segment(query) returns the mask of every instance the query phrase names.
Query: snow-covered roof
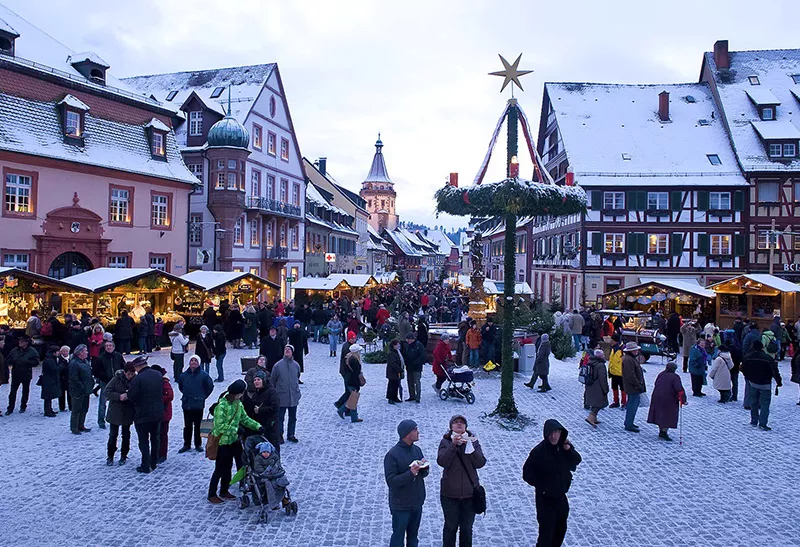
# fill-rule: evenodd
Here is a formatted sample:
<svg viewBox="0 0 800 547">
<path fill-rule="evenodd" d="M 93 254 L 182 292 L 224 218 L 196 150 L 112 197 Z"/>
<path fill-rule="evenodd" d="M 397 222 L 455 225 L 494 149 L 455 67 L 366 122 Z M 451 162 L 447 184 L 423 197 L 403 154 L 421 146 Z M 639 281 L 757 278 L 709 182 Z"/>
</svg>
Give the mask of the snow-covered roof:
<svg viewBox="0 0 800 547">
<path fill-rule="evenodd" d="M 703 185 L 747 185 L 740 172 L 725 129 L 707 84 L 634 85 L 578 83 L 546 83 L 546 91 L 554 110 L 563 145 L 575 174 L 575 182 L 583 186 L 603 185 L 626 186 Z M 664 91 L 669 93 L 669 121 L 662 122 L 658 116 L 659 94 Z M 706 155 L 717 155 L 721 163 L 714 166 Z"/>
<path fill-rule="evenodd" d="M 196 178 L 186 167 L 178 149 L 174 134 L 170 130 L 166 134 L 166 162 L 152 157 L 145 127 L 97 117 L 88 112 L 84 116 L 84 147 L 65 142 L 56 102 L 40 102 L 0 93 L 0 118 L 3 122 L 0 132 L 0 150 L 56 159 L 90 165 L 193 184 L 197 182 Z"/>
<path fill-rule="evenodd" d="M 759 85 L 760 86 L 752 86 L 749 88 L 745 89 L 745 91 L 754 104 L 761 106 L 779 105 L 782 103 L 777 98 L 770 90 Z"/>
<path fill-rule="evenodd" d="M 347 282 L 347 284 L 354 288 L 362 288 L 370 284 L 377 284 L 377 280 L 372 275 L 366 274 L 330 274 L 328 278 L 335 281 L 338 280 L 343 280 Z"/>
<path fill-rule="evenodd" d="M 268 286 L 274 289 L 280 289 L 279 285 L 273 282 L 251 273 L 247 272 L 233 272 L 211 271 L 196 270 L 181 276 L 181 279 L 194 283 L 201 286 L 207 291 L 214 291 L 218 289 L 225 288 L 229 285 L 245 280 L 249 282 Z"/>
<path fill-rule="evenodd" d="M 353 217 L 348 212 L 334 205 L 327 200 L 313 183 L 308 183 L 305 197 L 319 206 L 336 213 L 350 217 Z"/>
<path fill-rule="evenodd" d="M 173 105 L 177 110 L 194 92 L 206 107 L 224 116 L 227 105 L 229 87 L 231 98 L 231 113 L 235 119 L 244 125 L 248 114 L 275 67 L 274 63 L 266 64 L 161 74 L 136 76 L 124 79 L 125 83 L 147 96 L 152 95 L 158 100 Z M 215 97 L 211 97 L 216 88 L 223 88 L 222 92 Z M 167 96 L 173 91 L 177 92 L 170 101 L 166 101 Z"/>
<path fill-rule="evenodd" d="M 70 63 L 72 64 L 84 62 L 90 62 L 106 68 L 110 68 L 110 65 L 94 52 L 81 52 L 70 55 Z"/>
<path fill-rule="evenodd" d="M 350 288 L 346 281 L 341 279 L 322 278 L 310 277 L 304 277 L 292 284 L 292 288 L 296 290 L 346 290 Z"/>
<path fill-rule="evenodd" d="M 787 120 L 776 120 L 772 121 L 756 121 L 752 122 L 753 127 L 762 139 L 800 139 L 800 130 Z"/>
<path fill-rule="evenodd" d="M 423 252 L 424 254 L 435 253 L 438 248 L 431 243 L 425 241 L 410 231 L 399 226 L 396 231 L 401 233 L 417 250 Z"/>
<path fill-rule="evenodd" d="M 439 254 L 449 255 L 453 246 L 455 246 L 448 236 L 441 230 L 428 230 L 427 234 L 423 234 L 427 239 L 437 245 Z"/>
<path fill-rule="evenodd" d="M 389 177 L 382 152 L 383 144 L 379 137 L 375 144 L 376 150 L 370 170 L 364 182 L 393 183 Z"/>
<path fill-rule="evenodd" d="M 404 234 L 399 231 L 387 231 L 383 232 L 387 235 L 385 237 L 395 244 L 399 248 L 401 252 L 407 256 L 418 257 L 424 256 L 419 252 L 418 252 L 412 243 L 408 240 Z"/>
<path fill-rule="evenodd" d="M 375 276 L 379 284 L 387 284 L 391 283 L 395 281 L 397 277 L 397 272 L 389 272 L 385 273 Z"/>
<path fill-rule="evenodd" d="M 176 282 L 195 290 L 205 290 L 198 284 L 163 271 L 149 268 L 117 268 L 101 267 L 65 278 L 62 281 L 95 293 L 103 292 L 119 286 L 134 283 L 140 279 L 152 275 L 165 278 L 171 282 Z"/>
<path fill-rule="evenodd" d="M 641 285 L 645 285 L 651 283 L 655 283 L 665 287 L 677 290 L 683 292 L 709 298 L 713 298 L 715 293 L 699 284 L 695 279 L 682 279 L 653 277 L 640 277 Z"/>
<path fill-rule="evenodd" d="M 79 110 L 86 111 L 90 110 L 89 106 L 84 103 L 77 98 L 70 94 L 68 94 L 61 100 L 56 104 L 63 104 L 72 108 Z"/>
<path fill-rule="evenodd" d="M 504 294 L 504 282 L 489 280 L 488 279 L 484 281 L 484 293 L 492 295 Z M 525 282 L 515 283 L 514 295 L 532 295 L 533 292 L 530 286 Z"/>
<path fill-rule="evenodd" d="M 19 36 L 15 41 L 15 56 L 3 56 L 3 61 L 47 74 L 64 78 L 107 94 L 123 96 L 152 107 L 159 107 L 172 110 L 168 105 L 161 105 L 138 92 L 131 87 L 108 72 L 105 75 L 105 84 L 94 82 L 83 75 L 71 64 L 77 60 L 87 59 L 107 67 L 109 65 L 94 53 L 77 53 L 5 6 L 0 2 L 0 27 Z"/>
<path fill-rule="evenodd" d="M 83 293 L 88 292 L 86 289 L 62 280 L 57 280 L 44 275 L 38 274 L 34 272 L 13 267 L 0 267 L 0 277 L 5 278 L 11 276 L 19 278 L 28 279 L 38 284 L 42 290 L 55 290 L 73 292 L 79 292 Z"/>
<path fill-rule="evenodd" d="M 167 132 L 171 130 L 169 127 L 158 119 L 154 117 L 144 127 L 150 127 L 154 129 Z"/>
<path fill-rule="evenodd" d="M 743 169 L 747 172 L 761 171 L 800 171 L 800 158 L 772 160 L 768 155 L 768 148 L 762 140 L 752 122 L 760 122 L 758 108 L 750 98 L 749 92 L 763 94 L 762 90 L 768 90 L 783 105 L 776 109 L 776 120 L 764 123 L 790 122 L 796 127 L 800 127 L 800 106 L 792 95 L 798 88 L 791 75 L 800 74 L 800 49 L 729 51 L 730 69 L 721 73 L 717 68 L 712 52 L 705 52 L 704 61 L 715 81 L 724 116 L 729 128 L 735 152 Z M 752 85 L 749 79 L 757 76 L 758 85 Z"/>
<path fill-rule="evenodd" d="M 766 285 L 774 289 L 784 292 L 800 292 L 800 286 L 784 279 L 768 274 L 745 274 L 743 277 L 761 284 Z"/>
<path fill-rule="evenodd" d="M 19 36 L 19 33 L 9 24 L 2 18 L 0 18 L 0 30 L 13 36 Z"/>
</svg>

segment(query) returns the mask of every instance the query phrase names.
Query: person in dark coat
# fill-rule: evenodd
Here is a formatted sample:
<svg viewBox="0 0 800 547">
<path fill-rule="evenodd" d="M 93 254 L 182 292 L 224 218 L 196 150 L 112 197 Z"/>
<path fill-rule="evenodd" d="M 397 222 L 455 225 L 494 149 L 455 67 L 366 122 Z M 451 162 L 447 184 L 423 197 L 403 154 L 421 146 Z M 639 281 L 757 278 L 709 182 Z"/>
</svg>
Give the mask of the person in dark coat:
<svg viewBox="0 0 800 547">
<path fill-rule="evenodd" d="M 426 351 L 423 345 L 417 340 L 413 332 L 409 332 L 406 338 L 406 342 L 403 349 L 404 358 L 407 375 L 407 383 L 409 395 L 407 401 L 414 401 L 420 404 L 421 392 L 421 376 L 423 367 L 426 357 Z"/>
<path fill-rule="evenodd" d="M 421 343 L 423 347 L 427 348 L 428 343 L 429 339 L 429 328 L 424 316 L 419 316 L 417 323 L 417 328 L 416 332 L 417 336 L 417 340 Z"/>
<path fill-rule="evenodd" d="M 386 370 L 387 386 L 386 398 L 389 404 L 401 403 L 402 399 L 400 395 L 401 380 L 404 376 L 404 358 L 401 351 L 401 344 L 399 340 L 395 339 L 390 342 L 389 347 Z"/>
<path fill-rule="evenodd" d="M 790 380 L 794 383 L 800 384 L 800 351 L 796 351 L 792 359 L 791 364 L 791 375 Z M 800 401 L 798 401 L 797 405 L 800 406 Z"/>
<path fill-rule="evenodd" d="M 11 350 L 6 360 L 7 365 L 12 366 L 11 375 L 11 383 L 8 402 L 7 414 L 11 414 L 14 410 L 16 402 L 16 395 L 21 385 L 22 388 L 22 395 L 20 403 L 20 412 L 25 413 L 29 397 L 30 387 L 33 372 L 33 368 L 39 366 L 39 354 L 31 343 L 31 337 L 24 335 L 19 338 L 17 347 Z"/>
<path fill-rule="evenodd" d="M 622 368 L 623 388 L 627 395 L 628 399 L 624 426 L 625 430 L 633 432 L 639 432 L 639 428 L 634 422 L 641 398 L 641 394 L 646 392 L 646 384 L 644 378 L 644 373 L 639 360 L 639 353 L 641 349 L 635 342 L 627 342 L 623 350 Z"/>
<path fill-rule="evenodd" d="M 234 304 L 230 309 L 227 315 L 227 334 L 228 338 L 231 342 L 233 348 L 241 348 L 241 341 L 244 327 L 243 318 L 238 306 Z"/>
<path fill-rule="evenodd" d="M 53 410 L 52 401 L 60 396 L 60 371 L 57 359 L 60 350 L 59 346 L 54 345 L 50 346 L 42 363 L 41 388 L 41 397 L 44 401 L 44 415 L 47 417 L 54 417 L 58 415 Z"/>
<path fill-rule="evenodd" d="M 195 354 L 200 360 L 202 369 L 207 373 L 210 373 L 210 364 L 215 354 L 214 340 L 207 326 L 205 325 L 200 327 L 200 331 L 195 343 Z"/>
<path fill-rule="evenodd" d="M 143 317 L 143 321 L 145 325 L 146 335 L 146 353 L 150 352 L 154 349 L 155 345 L 155 326 L 156 320 L 151 308 L 148 307 L 144 316 Z"/>
<path fill-rule="evenodd" d="M 687 398 L 680 377 L 676 372 L 678 368 L 676 362 L 668 362 L 665 369 L 657 377 L 653 388 L 647 422 L 659 426 L 659 438 L 669 441 L 673 440 L 668 434 L 668 429 L 678 428 L 679 406 L 687 404 Z"/>
<path fill-rule="evenodd" d="M 63 345 L 59 350 L 57 361 L 59 368 L 60 392 L 58 397 L 59 403 L 59 411 L 64 412 L 67 408 L 72 409 L 72 402 L 68 395 L 69 379 L 69 371 L 70 349 L 68 345 Z"/>
<path fill-rule="evenodd" d="M 116 322 L 114 334 L 118 345 L 119 352 L 124 355 L 131 353 L 131 341 L 133 337 L 133 332 L 134 320 L 129 315 L 127 310 L 122 310 L 119 317 Z"/>
<path fill-rule="evenodd" d="M 218 320 L 217 313 L 213 307 L 214 306 L 208 306 L 204 311 L 202 315 L 203 324 L 208 327 L 209 330 L 213 331 L 214 327 L 218 324 Z"/>
<path fill-rule="evenodd" d="M 478 439 L 467 428 L 467 419 L 462 415 L 457 415 L 450 418 L 449 429 L 440 442 L 437 455 L 437 464 L 443 468 L 441 481 L 440 496 L 444 516 L 443 539 L 443 547 L 456 547 L 456 537 L 460 530 L 459 547 L 472 547 L 472 529 L 476 512 L 473 508 L 474 487 L 479 484 L 477 470 L 487 463 Z"/>
<path fill-rule="evenodd" d="M 304 370 L 304 355 L 308 355 L 309 351 L 308 340 L 308 335 L 300 322 L 296 321 L 292 329 L 289 330 L 288 337 L 288 343 L 295 348 L 294 357 L 295 361 L 300 365 L 301 375 Z"/>
<path fill-rule="evenodd" d="M 134 406 L 134 422 L 138 438 L 138 443 L 142 458 L 141 465 L 135 469 L 141 473 L 148 473 L 152 470 L 156 469 L 159 451 L 160 434 L 159 429 L 162 419 L 164 410 L 163 397 L 163 385 L 162 374 L 157 370 L 148 366 L 146 357 L 139 357 L 133 361 L 137 374 L 131 383 L 128 397 Z"/>
<path fill-rule="evenodd" d="M 415 444 L 419 439 L 419 431 L 415 421 L 407 419 L 400 422 L 397 428 L 399 440 L 387 453 L 384 458 L 384 473 L 389 492 L 389 506 L 392 517 L 392 533 L 389 547 L 403 547 L 405 541 L 408 546 L 418 546 L 418 532 L 422 514 L 422 509 L 426 495 L 424 480 L 429 475 L 429 465 L 420 448 Z"/>
<path fill-rule="evenodd" d="M 346 382 L 345 377 L 347 370 L 346 362 L 345 360 L 350 351 L 351 346 L 356 343 L 357 336 L 356 333 L 348 332 L 347 339 L 342 345 L 340 354 L 339 373 L 343 380 L 344 384 L 344 392 L 334 404 L 337 409 L 345 403 L 349 396 L 349 391 Z"/>
<path fill-rule="evenodd" d="M 277 329 L 274 327 L 270 327 L 268 335 L 262 338 L 260 346 L 260 355 L 267 357 L 267 370 L 271 373 L 273 367 L 283 356 L 283 350 L 285 345 L 277 335 Z"/>
<path fill-rule="evenodd" d="M 162 400 L 164 409 L 159 427 L 159 450 L 157 463 L 160 464 L 167 460 L 168 453 L 168 441 L 169 423 L 173 415 L 172 402 L 174 398 L 174 391 L 167 376 L 167 370 L 158 365 L 151 367 L 155 369 L 162 375 Z"/>
<path fill-rule="evenodd" d="M 131 434 L 130 427 L 134 421 L 134 406 L 128 398 L 128 392 L 130 388 L 130 384 L 136 373 L 133 363 L 124 363 L 124 368 L 115 372 L 113 377 L 105 387 L 105 396 L 108 401 L 108 408 L 105 419 L 109 426 L 109 436 L 107 446 L 107 458 L 106 465 L 111 466 L 114 462 L 114 455 L 117 450 L 117 441 L 120 431 L 122 432 L 122 439 L 119 465 L 123 465 L 127 462 L 127 458 L 130 448 L 130 438 Z"/>
<path fill-rule="evenodd" d="M 217 324 L 213 329 L 213 335 L 214 353 L 217 372 L 217 378 L 213 381 L 218 382 L 224 382 L 224 361 L 227 351 L 227 338 L 221 325 Z"/>
<path fill-rule="evenodd" d="M 567 529 L 567 523 L 569 512 L 569 503 L 566 495 L 572 482 L 572 474 L 583 459 L 567 439 L 569 433 L 557 420 L 549 419 L 544 423 L 543 433 L 544 439 L 532 449 L 523 467 L 523 480 L 535 488 L 535 501 L 539 531 L 536 547 L 552 546 L 556 547 L 562 545 Z"/>
<path fill-rule="evenodd" d="M 99 390 L 98 407 L 98 425 L 101 429 L 105 429 L 106 402 L 104 390 L 107 384 L 113 377 L 116 371 L 124 369 L 124 360 L 121 353 L 115 351 L 115 342 L 108 340 L 102 345 L 104 346 L 101 352 L 92 362 L 92 373 L 98 385 Z"/>
<path fill-rule="evenodd" d="M 678 337 L 680 333 L 681 319 L 677 312 L 673 311 L 667 320 L 666 324 L 665 335 L 666 335 L 669 348 L 677 354 L 679 350 L 680 346 L 678 342 Z"/>
<path fill-rule="evenodd" d="M 609 389 L 607 368 L 605 363 L 604 352 L 600 349 L 596 349 L 593 354 L 589 357 L 588 364 L 591 371 L 591 382 L 585 383 L 585 390 L 584 403 L 591 409 L 586 421 L 595 428 L 601 422 L 597 419 L 597 415 L 600 410 L 608 406 L 608 397 Z"/>
<path fill-rule="evenodd" d="M 80 321 L 75 320 L 72 324 L 68 337 L 67 345 L 69 345 L 71 352 L 74 352 L 75 348 L 79 345 L 88 343 L 88 338 L 86 332 L 81 325 Z"/>
<path fill-rule="evenodd" d="M 769 414 L 772 390 L 772 380 L 775 379 L 777 388 L 782 386 L 782 379 L 778 369 L 776 360 L 769 354 L 764 351 L 764 344 L 760 341 L 755 341 L 751 352 L 745 356 L 742 366 L 742 372 L 749 385 L 749 391 L 747 403 L 750 408 L 751 416 L 750 426 L 757 426 L 766 432 L 772 429 L 767 425 Z"/>
<path fill-rule="evenodd" d="M 258 371 L 253 378 L 254 391 L 246 391 L 242 399 L 243 404 L 248 415 L 260 424 L 264 429 L 266 438 L 275 448 L 276 452 L 280 453 L 279 413 L 279 395 L 275 389 L 268 380 L 268 373 L 264 371 Z"/>
<path fill-rule="evenodd" d="M 549 339 L 549 335 L 546 333 L 540 337 L 534 365 L 533 373 L 530 381 L 523 384 L 532 389 L 535 385 L 537 377 L 543 380 L 537 392 L 544 393 L 552 389 L 549 383 L 548 379 L 550 363 L 549 359 L 551 352 L 551 344 Z"/>
<path fill-rule="evenodd" d="M 178 387 L 182 394 L 181 405 L 184 417 L 183 440 L 183 447 L 177 452 L 184 453 L 190 450 L 193 439 L 196 452 L 203 452 L 200 428 L 206 400 L 214 390 L 213 382 L 209 374 L 202 369 L 200 358 L 196 355 L 192 355 L 189 359 L 189 368 L 182 373 L 178 380 Z"/>
<path fill-rule="evenodd" d="M 357 344 L 351 344 L 349 352 L 345 359 L 346 364 L 345 373 L 343 377 L 348 394 L 348 399 L 353 392 L 360 392 L 361 385 L 360 382 L 360 376 L 362 371 L 361 356 L 361 346 Z M 345 401 L 337 410 L 338 415 L 343 419 L 345 415 L 351 416 L 351 422 L 355 423 L 364 421 L 358 415 L 357 405 L 350 408 Z"/>
<path fill-rule="evenodd" d="M 72 433 L 77 435 L 91 430 L 85 427 L 85 420 L 89 407 L 89 396 L 92 392 L 94 385 L 91 368 L 88 358 L 88 348 L 84 343 L 76 347 L 69 364 L 69 394 L 72 401 L 72 410 L 70 420 L 70 428 Z"/>
</svg>

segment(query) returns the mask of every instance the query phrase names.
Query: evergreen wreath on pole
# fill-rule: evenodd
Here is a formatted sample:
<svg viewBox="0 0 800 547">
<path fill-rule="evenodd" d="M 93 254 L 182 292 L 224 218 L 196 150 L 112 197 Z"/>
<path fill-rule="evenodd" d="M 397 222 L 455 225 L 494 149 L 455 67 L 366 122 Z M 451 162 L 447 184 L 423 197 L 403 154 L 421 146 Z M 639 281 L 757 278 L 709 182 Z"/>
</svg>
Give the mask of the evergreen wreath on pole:
<svg viewBox="0 0 800 547">
<path fill-rule="evenodd" d="M 533 143 L 527 118 L 513 97 L 508 103 L 496 127 L 486 156 L 473 185 L 467 189 L 449 185 L 438 190 L 435 194 L 437 213 L 446 213 L 458 216 L 493 217 L 502 217 L 505 222 L 504 247 L 504 277 L 502 347 L 501 392 L 497 407 L 492 414 L 506 419 L 516 419 L 519 413 L 513 397 L 513 305 L 516 281 L 515 274 L 516 248 L 516 224 L 518 216 L 562 216 L 584 213 L 587 206 L 587 198 L 583 189 L 575 186 L 557 186 L 545 169 Z M 508 118 L 507 178 L 498 182 L 481 184 L 503 121 Z M 517 127 L 520 117 L 523 131 L 534 166 L 535 181 L 522 179 L 518 177 L 519 166 L 516 160 L 518 145 Z M 510 78 L 517 86 L 516 75 L 523 74 L 515 70 L 520 58 L 510 67 L 503 58 L 507 71 L 493 74 L 507 77 L 504 86 Z"/>
</svg>

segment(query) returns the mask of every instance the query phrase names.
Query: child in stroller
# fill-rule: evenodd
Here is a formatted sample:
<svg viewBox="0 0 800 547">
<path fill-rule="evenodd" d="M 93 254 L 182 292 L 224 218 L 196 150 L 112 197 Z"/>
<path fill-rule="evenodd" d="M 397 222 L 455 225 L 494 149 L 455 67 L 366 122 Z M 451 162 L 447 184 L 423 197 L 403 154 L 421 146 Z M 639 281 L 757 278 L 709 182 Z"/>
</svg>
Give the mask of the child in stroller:
<svg viewBox="0 0 800 547">
<path fill-rule="evenodd" d="M 289 483 L 281 463 L 280 456 L 271 443 L 261 435 L 253 435 L 244 439 L 245 471 L 241 501 L 241 506 L 244 510 L 249 504 L 251 496 L 254 504 L 260 506 L 259 522 L 267 522 L 269 511 L 283 508 L 287 515 L 298 513 L 297 503 L 292 500 L 287 487 Z"/>
</svg>

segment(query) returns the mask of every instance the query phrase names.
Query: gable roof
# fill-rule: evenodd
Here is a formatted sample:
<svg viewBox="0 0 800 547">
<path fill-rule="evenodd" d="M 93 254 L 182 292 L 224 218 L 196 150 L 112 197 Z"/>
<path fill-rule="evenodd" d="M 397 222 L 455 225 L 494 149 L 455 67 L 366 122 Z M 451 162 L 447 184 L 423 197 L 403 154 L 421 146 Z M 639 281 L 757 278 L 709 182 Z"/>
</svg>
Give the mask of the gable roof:
<svg viewBox="0 0 800 547">
<path fill-rule="evenodd" d="M 155 269 L 147 268 L 119 268 L 101 267 L 68 277 L 62 280 L 63 282 L 80 287 L 94 293 L 100 293 L 124 285 L 134 283 L 143 278 L 153 276 L 161 278 L 166 282 L 174 282 L 194 290 L 205 290 L 202 286 L 189 280 L 183 279 L 170 273 Z"/>
<path fill-rule="evenodd" d="M 206 107 L 222 116 L 226 113 L 223 105 L 227 105 L 229 86 L 231 97 L 231 113 L 237 121 L 244 124 L 247 116 L 265 84 L 275 68 L 275 63 L 203 70 L 136 76 L 122 79 L 125 83 L 147 96 L 154 95 L 157 100 L 166 102 L 166 97 L 173 91 L 178 91 L 168 104 L 173 104 L 177 110 L 194 94 Z M 216 88 L 224 88 L 220 95 L 212 98 L 211 96 Z"/>
<path fill-rule="evenodd" d="M 383 230 L 384 238 L 393 243 L 399 248 L 401 252 L 407 256 L 416 257 L 421 257 L 423 256 L 407 238 L 404 234 L 397 230 L 393 231 Z"/>
<path fill-rule="evenodd" d="M 626 186 L 703 185 L 747 185 L 740 171 L 708 85 L 702 84 L 637 85 L 562 82 L 545 84 L 545 92 L 554 110 L 559 132 L 577 183 L 583 186 L 613 185 Z M 659 93 L 669 91 L 669 121 L 663 123 L 658 116 Z M 712 165 L 706 156 L 716 154 L 721 161 L 721 165 Z"/>
<path fill-rule="evenodd" d="M 761 122 L 758 109 L 751 96 L 756 96 L 760 100 L 776 100 L 780 103 L 775 120 L 763 123 L 775 124 L 783 122 L 800 129 L 800 105 L 798 95 L 800 85 L 794 83 L 792 75 L 800 74 L 800 49 L 729 51 L 730 70 L 720 71 L 715 64 L 713 52 L 705 52 L 703 60 L 703 69 L 707 68 L 714 79 L 721 104 L 722 112 L 728 126 L 734 150 L 744 172 L 765 171 L 800 171 L 800 158 L 776 160 L 771 159 L 765 146 L 752 122 Z M 756 75 L 760 84 L 752 85 L 748 79 Z M 774 98 L 766 99 L 767 93 Z"/>
<path fill-rule="evenodd" d="M 448 236 L 442 230 L 428 230 L 426 234 L 422 234 L 428 240 L 436 245 L 440 254 L 449 255 L 451 250 L 455 246 Z"/>
<path fill-rule="evenodd" d="M 196 270 L 181 276 L 181 279 L 194 283 L 202 287 L 206 291 L 210 292 L 221 289 L 225 289 L 230 285 L 244 281 L 264 285 L 274 289 L 280 289 L 279 285 L 269 280 L 248 272 L 232 272 L 212 271 Z"/>
<path fill-rule="evenodd" d="M 393 184 L 388 174 L 383 154 L 382 153 L 383 144 L 379 136 L 375 146 L 376 150 L 373 159 L 369 173 L 363 182 L 376 182 Z"/>
<path fill-rule="evenodd" d="M 197 178 L 188 170 L 179 152 L 174 133 L 170 130 L 166 134 L 165 150 L 167 161 L 153 158 L 144 125 L 134 125 L 92 116 L 91 109 L 84 114 L 85 134 L 83 147 L 65 142 L 57 102 L 40 102 L 0 93 L 0 118 L 3 122 L 0 126 L 0 150 L 56 159 L 193 184 L 197 184 Z"/>
</svg>

